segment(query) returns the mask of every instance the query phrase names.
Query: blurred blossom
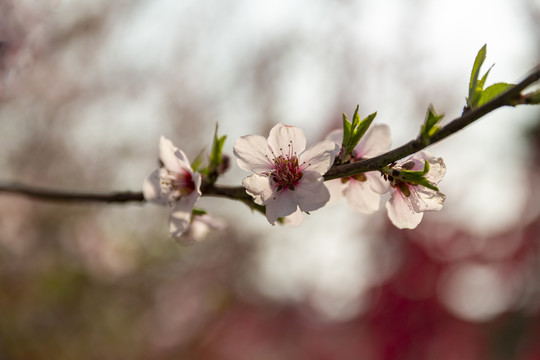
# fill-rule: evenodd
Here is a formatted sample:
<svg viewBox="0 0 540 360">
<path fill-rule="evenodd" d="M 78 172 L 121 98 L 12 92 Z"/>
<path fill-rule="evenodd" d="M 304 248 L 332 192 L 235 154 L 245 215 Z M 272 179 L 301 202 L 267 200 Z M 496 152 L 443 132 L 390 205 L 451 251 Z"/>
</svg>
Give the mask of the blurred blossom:
<svg viewBox="0 0 540 360">
<path fill-rule="evenodd" d="M 198 242 L 203 240 L 213 231 L 221 231 L 227 228 L 227 224 L 223 219 L 214 217 L 208 214 L 202 215 L 194 215 L 191 221 L 189 228 L 179 237 L 177 239 L 178 242 L 183 245 L 190 245 Z"/>
<path fill-rule="evenodd" d="M 193 207 L 201 195 L 200 187 L 202 182 L 200 173 L 193 171 L 190 163 L 187 157 L 182 150 L 178 149 L 170 140 L 162 136 L 159 145 L 159 156 L 163 166 L 151 173 L 149 177 L 144 181 L 143 188 L 144 197 L 147 201 L 162 205 L 168 205 L 173 206 L 170 218 L 170 232 L 172 237 L 179 237 L 188 229 L 191 222 Z"/>
<path fill-rule="evenodd" d="M 390 219 L 395 226 L 401 229 L 414 229 L 421 222 L 424 211 L 439 211 L 442 207 L 446 196 L 442 193 L 419 184 L 410 184 L 399 179 L 399 172 L 404 170 L 407 171 L 423 171 L 426 161 L 429 165 L 429 170 L 425 177 L 430 184 L 437 185 L 442 179 L 446 172 L 446 167 L 441 157 L 437 158 L 425 151 L 421 151 L 406 159 L 399 161 L 392 169 L 397 172 L 395 176 L 387 175 L 391 185 L 391 197 L 386 206 L 387 212 Z"/>
<path fill-rule="evenodd" d="M 440 284 L 440 292 L 441 300 L 453 314 L 465 320 L 474 321 L 488 321 L 508 310 L 517 293 L 514 282 L 504 278 L 503 275 L 504 268 L 496 265 L 489 265 L 470 263 L 463 263 L 451 268 L 444 274 Z"/>
<path fill-rule="evenodd" d="M 330 202 L 336 202 L 343 196 L 346 198 L 349 205 L 353 210 L 366 214 L 371 214 L 378 210 L 380 206 L 380 200 L 381 194 L 388 192 L 389 188 L 388 184 L 382 177 L 379 171 L 362 173 L 351 177 L 332 180 L 325 182 L 331 196 Z M 390 150 L 391 142 L 390 128 L 386 125 L 382 124 L 378 124 L 372 126 L 363 136 L 351 155 L 352 159 L 351 162 L 354 162 L 373 157 Z M 343 130 L 333 130 L 326 138 L 341 146 L 343 135 Z"/>
</svg>

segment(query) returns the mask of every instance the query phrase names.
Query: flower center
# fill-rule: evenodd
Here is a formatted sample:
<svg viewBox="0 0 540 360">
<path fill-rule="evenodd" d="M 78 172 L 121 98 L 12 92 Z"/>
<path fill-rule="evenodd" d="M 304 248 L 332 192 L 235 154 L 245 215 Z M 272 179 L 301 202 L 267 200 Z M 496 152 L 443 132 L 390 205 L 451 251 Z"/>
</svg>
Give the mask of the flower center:
<svg viewBox="0 0 540 360">
<path fill-rule="evenodd" d="M 269 175 L 272 181 L 277 187 L 277 191 L 284 189 L 294 190 L 303 176 L 303 174 L 299 164 L 298 158 L 295 156 L 290 157 L 281 155 L 274 159 L 274 168 Z"/>
<path fill-rule="evenodd" d="M 184 171 L 180 173 L 173 173 L 167 170 L 167 174 L 162 174 L 161 179 L 161 184 L 163 189 L 167 192 L 171 192 L 175 198 L 179 198 L 186 194 L 188 194 L 195 190 L 195 184 L 192 178 L 192 174 L 188 171 Z"/>
</svg>

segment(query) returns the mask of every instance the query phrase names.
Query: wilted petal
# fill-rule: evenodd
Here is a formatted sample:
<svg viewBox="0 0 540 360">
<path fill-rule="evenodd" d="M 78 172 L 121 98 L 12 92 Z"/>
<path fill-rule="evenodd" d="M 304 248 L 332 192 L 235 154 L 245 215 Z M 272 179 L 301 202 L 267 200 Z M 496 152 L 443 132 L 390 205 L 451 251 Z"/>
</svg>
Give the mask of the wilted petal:
<svg viewBox="0 0 540 360">
<path fill-rule="evenodd" d="M 154 203 L 162 205 L 168 204 L 169 200 L 169 195 L 163 193 L 161 184 L 160 169 L 158 169 L 153 172 L 150 175 L 143 183 L 143 193 L 145 200 Z"/>
<path fill-rule="evenodd" d="M 265 202 L 266 208 L 266 216 L 270 224 L 274 225 L 279 217 L 285 217 L 292 214 L 296 211 L 298 207 L 297 202 L 295 191 L 286 189 L 276 193 L 270 198 Z"/>
<path fill-rule="evenodd" d="M 182 235 L 189 227 L 191 221 L 192 211 L 195 203 L 199 197 L 198 193 L 194 191 L 190 195 L 182 196 L 176 203 L 171 214 L 170 221 L 170 232 L 171 236 L 178 237 Z"/>
<path fill-rule="evenodd" d="M 297 194 L 298 205 L 301 210 L 307 212 L 316 210 L 324 206 L 329 201 L 330 197 L 329 191 L 324 184 L 323 178 L 316 172 L 306 171 L 301 181 L 298 185 L 295 191 Z"/>
<path fill-rule="evenodd" d="M 357 157 L 370 158 L 384 153 L 390 149 L 391 143 L 391 135 L 389 126 L 382 124 L 378 124 L 370 127 L 361 139 L 355 149 L 357 153 Z"/>
<path fill-rule="evenodd" d="M 268 139 L 268 144 L 271 148 L 276 156 L 285 155 L 296 155 L 297 156 L 305 150 L 306 144 L 306 139 L 304 133 L 300 128 L 293 126 L 289 126 L 279 123 L 271 129 Z"/>
<path fill-rule="evenodd" d="M 353 210 L 366 214 L 371 214 L 378 210 L 380 205 L 380 194 L 373 191 L 370 186 L 368 181 L 361 182 L 354 179 L 350 179 L 344 193 L 346 197 L 348 203 Z"/>
<path fill-rule="evenodd" d="M 409 199 L 413 208 L 416 212 L 420 212 L 432 210 L 438 211 L 442 209 L 444 200 L 445 200 L 446 196 L 440 192 L 426 188 L 422 186 L 418 186 L 414 187 L 411 187 L 411 193 Z"/>
<path fill-rule="evenodd" d="M 247 171 L 252 171 L 259 174 L 269 171 L 272 167 L 273 156 L 269 148 L 267 139 L 259 135 L 249 135 L 238 138 L 236 141 L 233 148 L 233 153 L 237 158 L 237 162 L 240 168 Z"/>
<path fill-rule="evenodd" d="M 308 149 L 300 155 L 299 160 L 302 169 L 304 169 L 324 175 L 333 164 L 335 157 L 339 151 L 339 147 L 333 142 L 329 140 L 325 140 L 316 144 Z"/>
<path fill-rule="evenodd" d="M 392 196 L 386 204 L 387 213 L 389 218 L 394 225 L 398 228 L 403 229 L 412 229 L 416 228 L 421 221 L 423 216 L 423 212 L 415 212 L 410 203 L 404 195 L 397 189 L 392 195 Z"/>
</svg>

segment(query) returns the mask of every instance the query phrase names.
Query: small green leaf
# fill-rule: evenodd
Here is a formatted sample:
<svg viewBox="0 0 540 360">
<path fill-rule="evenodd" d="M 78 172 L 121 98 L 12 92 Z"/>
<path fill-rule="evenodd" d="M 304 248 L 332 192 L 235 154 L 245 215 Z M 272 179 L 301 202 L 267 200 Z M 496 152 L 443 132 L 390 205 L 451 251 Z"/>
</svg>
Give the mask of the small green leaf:
<svg viewBox="0 0 540 360">
<path fill-rule="evenodd" d="M 348 120 L 347 114 L 343 113 L 343 135 L 342 146 L 345 147 L 346 147 L 347 142 L 348 143 L 351 136 L 351 124 Z"/>
<path fill-rule="evenodd" d="M 369 115 L 358 124 L 358 127 L 353 135 L 351 140 L 351 151 L 356 147 L 358 143 L 365 133 L 369 128 L 375 118 L 377 114 L 376 112 L 374 113 Z"/>
<path fill-rule="evenodd" d="M 421 133 L 420 137 L 425 144 L 429 144 L 430 137 L 434 135 L 439 129 L 437 125 L 444 116 L 444 114 L 437 114 L 432 104 L 429 105 L 427 112 L 425 121 L 421 129 Z"/>
<path fill-rule="evenodd" d="M 481 93 L 478 101 L 477 106 L 480 106 L 488 102 L 496 97 L 511 87 L 515 85 L 512 84 L 504 83 L 497 83 L 492 85 L 487 88 Z"/>
<path fill-rule="evenodd" d="M 478 80 L 480 69 L 485 60 L 487 52 L 487 45 L 484 45 L 479 51 L 475 59 L 473 67 L 471 72 L 471 76 L 469 86 L 469 95 L 467 101 L 467 105 L 472 108 L 475 105 L 474 102 L 477 92 Z"/>
<path fill-rule="evenodd" d="M 218 124 L 216 124 L 215 132 L 213 141 L 212 148 L 209 158 L 210 163 L 209 167 L 212 171 L 218 168 L 222 161 L 222 150 L 227 136 L 218 137 Z"/>
<path fill-rule="evenodd" d="M 439 191 L 438 187 L 429 182 L 427 179 L 423 178 L 421 180 L 416 183 L 419 185 L 421 185 L 432 190 Z"/>
</svg>

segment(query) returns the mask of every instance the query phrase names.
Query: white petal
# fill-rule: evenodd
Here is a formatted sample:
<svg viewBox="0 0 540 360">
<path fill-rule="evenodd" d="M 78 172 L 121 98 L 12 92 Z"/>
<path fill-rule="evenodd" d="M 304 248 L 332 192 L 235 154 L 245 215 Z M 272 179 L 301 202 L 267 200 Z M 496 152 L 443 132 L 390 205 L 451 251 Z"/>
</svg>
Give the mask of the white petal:
<svg viewBox="0 0 540 360">
<path fill-rule="evenodd" d="M 252 196 L 257 204 L 262 205 L 270 198 L 273 196 L 273 190 L 270 185 L 268 177 L 255 174 L 253 174 L 243 179 L 242 184 L 248 193 L 248 194 Z"/>
<path fill-rule="evenodd" d="M 180 236 L 188 229 L 190 224 L 193 207 L 195 203 L 199 197 L 198 193 L 194 191 L 191 194 L 181 197 L 176 203 L 171 214 L 169 227 L 171 236 L 176 237 Z"/>
<path fill-rule="evenodd" d="M 423 212 L 415 212 L 411 204 L 407 200 L 407 198 L 399 191 L 397 190 L 393 192 L 392 196 L 386 204 L 387 213 L 389 218 L 394 225 L 398 228 L 403 229 L 412 229 L 416 228 L 421 221 L 423 216 Z"/>
<path fill-rule="evenodd" d="M 350 207 L 354 210 L 366 214 L 371 214 L 375 212 L 379 209 L 380 203 L 380 194 L 373 191 L 369 185 L 368 181 L 362 182 L 354 179 L 350 179 L 346 188 L 344 194 Z"/>
<path fill-rule="evenodd" d="M 304 216 L 303 212 L 298 208 L 295 212 L 290 215 L 286 216 L 284 219 L 284 223 L 291 226 L 298 226 L 303 222 Z"/>
<path fill-rule="evenodd" d="M 192 180 L 195 186 L 195 189 L 199 196 L 203 194 L 202 193 L 200 189 L 201 187 L 202 181 L 202 177 L 200 173 L 196 172 L 191 172 Z"/>
<path fill-rule="evenodd" d="M 298 206 L 296 196 L 296 192 L 286 189 L 276 193 L 271 198 L 266 201 L 266 216 L 270 224 L 274 225 L 279 217 L 285 217 L 292 214 L 297 210 Z"/>
<path fill-rule="evenodd" d="M 410 159 L 418 163 L 414 170 L 423 170 L 425 161 L 428 161 L 430 168 L 428 174 L 425 176 L 427 180 L 435 184 L 437 184 L 441 181 L 444 176 L 446 172 L 446 167 L 442 158 L 439 158 L 426 151 L 420 151 L 412 156 Z"/>
<path fill-rule="evenodd" d="M 390 149 L 391 145 L 391 135 L 389 126 L 382 124 L 378 124 L 370 127 L 364 135 L 355 149 L 357 153 L 357 157 L 370 158 L 382 154 L 386 152 Z"/>
<path fill-rule="evenodd" d="M 269 149 L 268 142 L 265 138 L 259 135 L 249 135 L 238 138 L 236 141 L 233 148 L 233 152 L 237 159 L 238 166 L 244 170 L 248 171 L 252 171 L 259 174 L 271 170 L 273 165 L 273 156 Z"/>
<path fill-rule="evenodd" d="M 333 164 L 335 157 L 339 152 L 339 146 L 329 140 L 324 140 L 312 146 L 300 155 L 299 160 L 301 168 L 318 173 L 321 175 L 325 174 Z"/>
<path fill-rule="evenodd" d="M 329 191 L 324 184 L 323 178 L 316 172 L 306 171 L 304 175 L 294 191 L 297 193 L 298 205 L 302 211 L 308 212 L 311 211 L 316 210 L 322 207 L 329 201 L 330 197 Z"/>
<path fill-rule="evenodd" d="M 410 189 L 411 194 L 410 194 L 409 198 L 414 210 L 417 212 L 420 212 L 432 210 L 438 211 L 442 209 L 444 201 L 446 197 L 443 193 L 420 186 L 411 186 Z"/>
<path fill-rule="evenodd" d="M 161 135 L 160 141 L 159 148 L 160 159 L 163 163 L 166 169 L 172 172 L 179 173 L 185 170 L 192 172 L 191 166 L 187 157 L 184 152 L 180 150 L 168 139 Z"/>
<path fill-rule="evenodd" d="M 224 230 L 226 227 L 226 223 L 221 219 L 213 217 L 207 214 L 199 215 L 193 216 L 191 223 L 187 231 L 182 234 L 177 240 L 181 245 L 191 245 L 197 242 L 205 240 L 209 233 L 213 230 Z"/>
<path fill-rule="evenodd" d="M 385 180 L 378 171 L 371 171 L 373 172 L 368 172 L 364 173 L 367 179 L 366 183 L 367 182 L 372 190 L 380 194 L 383 194 L 389 191 L 390 187 L 388 181 Z"/>
<path fill-rule="evenodd" d="M 150 174 L 148 178 L 144 180 L 143 187 L 143 193 L 145 200 L 154 203 L 162 205 L 168 204 L 169 200 L 169 194 L 165 194 L 162 192 L 160 172 L 160 169 L 156 169 L 155 171 Z"/>
<path fill-rule="evenodd" d="M 332 205 L 337 203 L 343 196 L 343 192 L 346 186 L 341 180 L 342 179 L 333 179 L 335 180 L 331 180 L 324 182 L 324 184 L 328 190 L 330 194 L 330 198 L 327 204 L 328 205 Z"/>
<path fill-rule="evenodd" d="M 341 129 L 337 129 L 332 131 L 326 136 L 326 140 L 328 140 L 332 141 L 341 147 L 343 140 L 343 130 Z"/>
<path fill-rule="evenodd" d="M 306 139 L 302 130 L 297 127 L 284 125 L 280 123 L 271 129 L 268 139 L 268 144 L 271 148 L 276 156 L 284 155 L 289 157 L 293 155 L 297 156 L 305 150 L 306 144 Z"/>
</svg>

